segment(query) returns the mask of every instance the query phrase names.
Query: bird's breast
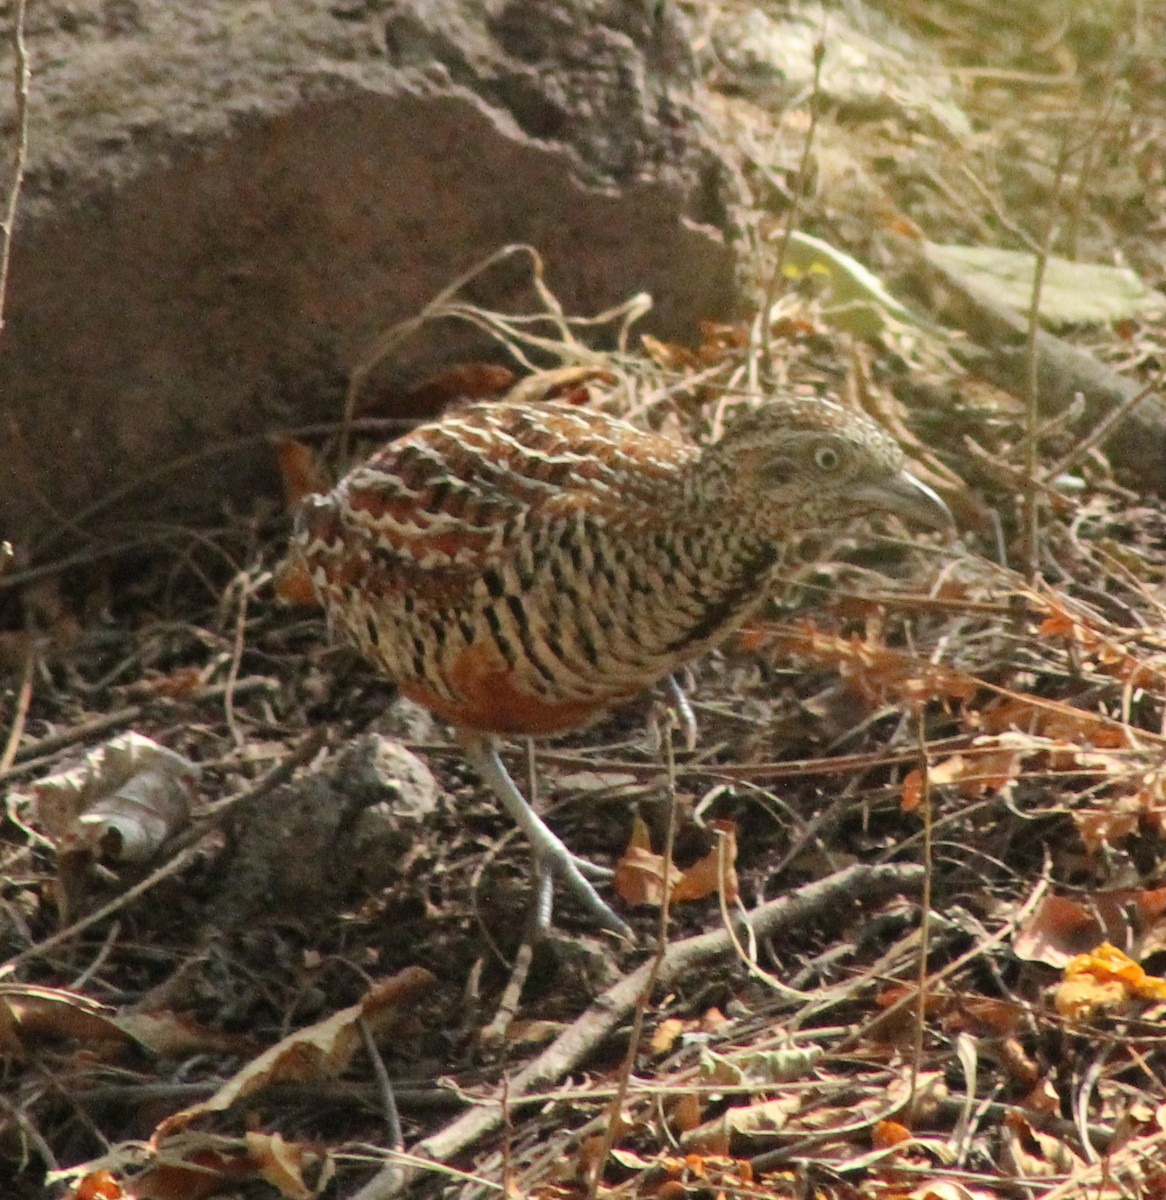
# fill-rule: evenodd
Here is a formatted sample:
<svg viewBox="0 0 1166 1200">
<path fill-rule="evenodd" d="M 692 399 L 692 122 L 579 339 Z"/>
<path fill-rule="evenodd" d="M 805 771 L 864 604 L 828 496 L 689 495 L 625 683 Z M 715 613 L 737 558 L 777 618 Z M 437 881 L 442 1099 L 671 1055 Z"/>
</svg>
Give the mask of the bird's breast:
<svg viewBox="0 0 1166 1200">
<path fill-rule="evenodd" d="M 491 643 L 483 641 L 461 647 L 444 665 L 440 687 L 421 679 L 402 683 L 401 690 L 404 695 L 434 712 L 455 726 L 476 731 L 506 735 L 541 736 L 566 732 L 584 727 L 603 715 L 613 702 L 594 699 L 556 700 L 529 688 L 520 672 Z"/>
</svg>

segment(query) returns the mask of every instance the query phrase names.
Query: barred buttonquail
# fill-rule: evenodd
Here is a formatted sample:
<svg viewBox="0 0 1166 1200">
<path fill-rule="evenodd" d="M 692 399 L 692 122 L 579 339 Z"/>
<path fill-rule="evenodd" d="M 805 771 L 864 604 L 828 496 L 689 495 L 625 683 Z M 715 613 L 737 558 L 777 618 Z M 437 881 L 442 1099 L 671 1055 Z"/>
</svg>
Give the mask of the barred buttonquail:
<svg viewBox="0 0 1166 1200">
<path fill-rule="evenodd" d="M 329 618 L 407 695 L 453 724 L 470 760 L 531 841 L 541 877 L 559 874 L 603 925 L 626 935 L 628 929 L 585 877 L 608 874 L 570 853 L 521 796 L 497 754 L 497 735 L 546 735 L 581 728 L 650 687 L 730 634 L 762 602 L 785 545 L 806 532 L 843 527 L 868 514 L 892 513 L 933 528 L 950 528 L 952 519 L 941 498 L 905 470 L 903 452 L 887 433 L 867 418 L 826 401 L 785 398 L 743 412 L 714 444 L 702 447 L 650 433 L 596 411 L 555 403 L 482 403 L 417 428 L 354 469 L 327 495 L 308 498 L 297 519 L 291 559 L 305 568 Z"/>
</svg>

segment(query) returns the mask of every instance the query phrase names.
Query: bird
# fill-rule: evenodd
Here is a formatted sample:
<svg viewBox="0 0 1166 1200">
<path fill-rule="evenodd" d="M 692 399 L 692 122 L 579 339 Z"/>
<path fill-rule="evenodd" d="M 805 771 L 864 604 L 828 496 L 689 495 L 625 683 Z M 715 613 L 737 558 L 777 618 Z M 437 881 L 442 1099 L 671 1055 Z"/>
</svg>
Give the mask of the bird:
<svg viewBox="0 0 1166 1200">
<path fill-rule="evenodd" d="M 593 885 L 612 873 L 572 853 L 525 800 L 499 756 L 500 738 L 557 735 L 589 727 L 728 638 L 762 604 L 788 550 L 806 534 L 842 529 L 871 514 L 892 514 L 931 529 L 953 529 L 951 513 L 938 494 L 909 472 L 900 444 L 873 419 L 823 398 L 790 393 L 743 405 L 718 439 L 704 445 L 648 430 L 595 408 L 560 402 L 500 399 L 471 404 L 412 429 L 349 471 L 330 492 L 305 497 L 296 517 L 288 560 L 305 576 L 332 626 L 408 697 L 451 724 L 468 760 L 530 841 L 548 925 L 553 876 L 569 888 L 599 925 L 631 939 L 631 930 Z"/>
</svg>

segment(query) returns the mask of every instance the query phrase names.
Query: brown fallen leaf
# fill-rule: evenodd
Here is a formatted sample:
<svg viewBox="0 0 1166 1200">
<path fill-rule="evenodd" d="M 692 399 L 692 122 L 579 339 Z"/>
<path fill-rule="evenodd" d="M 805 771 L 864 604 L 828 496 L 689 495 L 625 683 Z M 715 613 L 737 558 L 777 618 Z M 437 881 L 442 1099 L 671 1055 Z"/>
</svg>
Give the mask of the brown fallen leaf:
<svg viewBox="0 0 1166 1200">
<path fill-rule="evenodd" d="M 1166 941 L 1166 889 L 1124 889 L 1095 892 L 1079 900 L 1057 895 L 1045 896 L 1018 931 L 1013 940 L 1013 952 L 1023 960 L 1041 962 L 1060 969 L 1078 955 L 1086 953 L 1103 942 L 1128 946 L 1142 959 L 1161 947 Z"/>
<path fill-rule="evenodd" d="M 888 1120 L 883 1120 L 876 1123 L 872 1130 L 871 1137 L 872 1146 L 877 1149 L 884 1149 L 899 1145 L 910 1141 L 913 1136 L 911 1130 L 899 1122 Z"/>
<path fill-rule="evenodd" d="M 114 1173 L 105 1168 L 90 1173 L 81 1178 L 74 1187 L 70 1200 L 124 1200 L 128 1195 Z"/>
<path fill-rule="evenodd" d="M 735 867 L 736 855 L 735 824 L 726 821 L 710 823 L 721 835 L 721 842 L 690 867 L 682 869 L 673 864 L 668 875 L 671 902 L 702 900 L 719 892 L 723 873 L 726 899 L 730 904 L 736 901 L 739 891 Z M 660 906 L 664 900 L 665 858 L 652 851 L 649 831 L 642 819 L 636 816 L 627 849 L 615 869 L 613 885 L 617 894 L 627 903 Z"/>
<path fill-rule="evenodd" d="M 689 1023 L 677 1018 L 668 1018 L 661 1022 L 653 1033 L 650 1045 L 651 1053 L 658 1055 L 668 1053 L 672 1048 L 679 1037 Z"/>
<path fill-rule="evenodd" d="M 272 587 L 275 599 L 279 605 L 286 607 L 319 607 L 319 602 L 311 576 L 303 560 L 296 555 L 284 559 L 275 566 L 272 576 Z"/>
<path fill-rule="evenodd" d="M 151 1139 L 151 1146 L 155 1148 L 200 1116 L 225 1110 L 240 1100 L 280 1082 L 306 1082 L 333 1078 L 343 1071 L 362 1042 L 358 1024 L 362 1018 L 374 1033 L 386 1031 L 398 1021 L 402 1007 L 436 982 L 430 971 L 418 966 L 411 966 L 373 986 L 359 1003 L 339 1011 L 323 1021 L 290 1034 L 246 1065 L 205 1101 L 174 1114 L 159 1124 Z"/>
<path fill-rule="evenodd" d="M 729 1155 L 735 1143 L 754 1146 L 784 1129 L 792 1116 L 800 1111 L 803 1099 L 795 1093 L 773 1099 L 729 1109 L 718 1117 L 682 1135 L 679 1143 L 688 1154 Z"/>
<path fill-rule="evenodd" d="M 471 402 L 499 397 L 512 387 L 516 378 L 514 372 L 502 365 L 479 361 L 452 365 L 427 376 L 411 387 L 405 396 L 409 411 L 434 416 Z"/>
<path fill-rule="evenodd" d="M 119 1047 L 133 1041 L 132 1034 L 120 1028 L 111 1009 L 78 992 L 31 984 L 5 982 L 0 985 L 0 1054 L 22 1058 L 33 1052 L 37 1045 L 46 1042 L 75 1041 L 91 1049 Z"/>
<path fill-rule="evenodd" d="M 78 1182 L 70 1200 L 197 1200 L 230 1192 L 234 1195 L 245 1183 L 262 1180 L 287 1200 L 312 1200 L 321 1193 L 335 1172 L 330 1156 L 315 1144 L 288 1142 L 278 1134 L 247 1133 L 243 1139 L 189 1133 L 175 1137 L 155 1160 L 141 1169 L 137 1161 L 126 1161 L 124 1168 L 105 1166 L 87 1173 Z M 314 1177 L 310 1186 L 304 1176 L 309 1169 Z M 119 1157 L 116 1147 L 109 1157 Z"/>
<path fill-rule="evenodd" d="M 1002 1148 L 1001 1168 L 1022 1179 L 1045 1178 L 1061 1175 L 1071 1175 L 1085 1168 L 1085 1162 L 1062 1141 L 1052 1135 L 1039 1131 L 1021 1114 L 1013 1110 L 1005 1119 L 1006 1140 Z"/>
</svg>

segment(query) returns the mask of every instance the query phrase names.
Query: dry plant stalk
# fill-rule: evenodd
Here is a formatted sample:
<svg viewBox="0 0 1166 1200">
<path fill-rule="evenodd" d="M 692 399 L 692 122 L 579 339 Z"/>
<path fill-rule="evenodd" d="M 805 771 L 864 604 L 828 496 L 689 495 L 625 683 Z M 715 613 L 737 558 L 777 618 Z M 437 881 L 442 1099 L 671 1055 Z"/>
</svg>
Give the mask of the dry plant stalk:
<svg viewBox="0 0 1166 1200">
<path fill-rule="evenodd" d="M 12 176 L 0 226 L 0 333 L 5 325 L 5 308 L 12 244 L 20 194 L 23 183 L 28 151 L 28 99 L 31 74 L 24 35 L 26 0 L 15 0 L 12 15 L 11 40 L 14 57 L 14 106 L 16 134 L 12 163 Z"/>
</svg>

